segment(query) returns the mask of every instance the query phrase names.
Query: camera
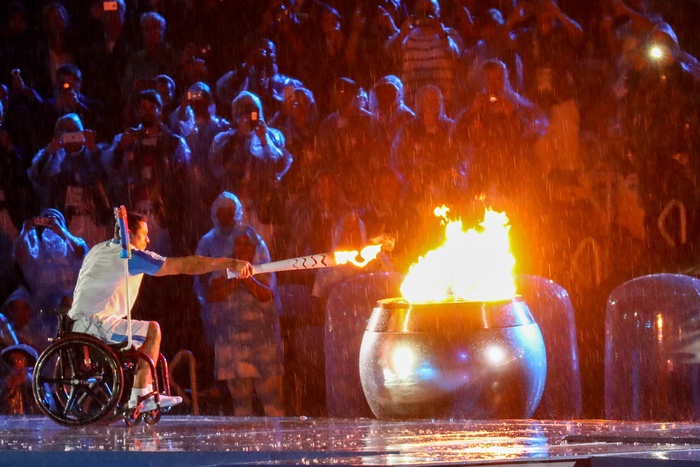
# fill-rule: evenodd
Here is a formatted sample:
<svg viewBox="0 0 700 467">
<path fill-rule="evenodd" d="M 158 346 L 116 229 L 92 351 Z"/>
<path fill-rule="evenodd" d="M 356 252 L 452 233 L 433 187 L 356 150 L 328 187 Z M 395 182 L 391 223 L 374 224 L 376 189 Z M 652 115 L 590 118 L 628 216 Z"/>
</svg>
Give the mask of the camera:
<svg viewBox="0 0 700 467">
<path fill-rule="evenodd" d="M 80 144 L 85 144 L 85 137 L 83 132 L 67 132 L 62 134 L 61 139 L 61 144 L 69 144 L 73 143 Z"/>
<path fill-rule="evenodd" d="M 47 227 L 51 226 L 54 220 L 53 218 L 49 217 L 38 217 L 33 219 L 34 226 Z"/>
<path fill-rule="evenodd" d="M 252 129 L 254 129 L 258 127 L 260 122 L 259 119 L 259 114 L 257 110 L 255 110 L 250 112 L 249 117 L 249 124 Z"/>
<path fill-rule="evenodd" d="M 116 1 L 104 1 L 103 4 L 103 11 L 118 11 L 118 2 Z"/>
<path fill-rule="evenodd" d="M 195 100 L 200 99 L 204 96 L 203 95 L 202 91 L 188 91 L 187 94 L 187 99 L 190 100 Z"/>
</svg>

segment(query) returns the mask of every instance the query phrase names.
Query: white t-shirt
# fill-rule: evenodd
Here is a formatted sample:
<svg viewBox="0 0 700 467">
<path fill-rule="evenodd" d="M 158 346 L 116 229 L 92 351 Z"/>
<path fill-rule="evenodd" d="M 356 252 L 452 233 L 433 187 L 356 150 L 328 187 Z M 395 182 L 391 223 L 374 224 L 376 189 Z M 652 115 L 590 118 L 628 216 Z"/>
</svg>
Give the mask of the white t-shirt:
<svg viewBox="0 0 700 467">
<path fill-rule="evenodd" d="M 124 260 L 119 256 L 122 249 L 120 243 L 110 240 L 99 244 L 92 248 L 85 258 L 78 277 L 72 306 L 69 312 L 71 318 L 77 320 L 85 317 L 98 316 L 105 317 L 110 316 L 125 317 L 135 302 L 144 273 L 154 275 L 160 270 L 166 258 L 149 251 L 144 251 L 132 248 L 132 257 L 129 261 L 129 275 L 128 288 L 129 302 L 127 308 L 127 291 L 124 266 Z"/>
</svg>

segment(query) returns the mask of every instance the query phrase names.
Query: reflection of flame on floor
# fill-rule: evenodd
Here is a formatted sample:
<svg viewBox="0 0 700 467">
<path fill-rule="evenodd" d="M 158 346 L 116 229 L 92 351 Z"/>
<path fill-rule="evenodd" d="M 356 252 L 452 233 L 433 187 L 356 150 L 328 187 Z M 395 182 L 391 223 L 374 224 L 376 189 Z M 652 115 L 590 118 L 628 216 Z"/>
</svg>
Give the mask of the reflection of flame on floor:
<svg viewBox="0 0 700 467">
<path fill-rule="evenodd" d="M 445 240 L 442 246 L 429 252 L 411 267 L 401 287 L 402 296 L 411 302 L 433 302 L 454 299 L 469 301 L 494 301 L 511 299 L 515 294 L 515 282 L 513 276 L 515 260 L 510 248 L 508 219 L 505 213 L 497 213 L 487 208 L 479 229 L 474 228 L 464 231 L 461 221 L 452 221 L 447 218 L 448 207 L 443 206 L 435 210 L 436 216 L 442 217 L 446 221 Z"/>
</svg>

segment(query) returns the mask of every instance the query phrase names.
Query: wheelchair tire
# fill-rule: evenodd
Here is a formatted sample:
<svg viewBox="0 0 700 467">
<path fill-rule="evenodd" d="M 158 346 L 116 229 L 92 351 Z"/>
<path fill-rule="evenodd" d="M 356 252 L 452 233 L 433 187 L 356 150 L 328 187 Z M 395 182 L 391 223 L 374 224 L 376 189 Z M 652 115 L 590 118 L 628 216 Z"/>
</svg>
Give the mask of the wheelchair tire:
<svg viewBox="0 0 700 467">
<path fill-rule="evenodd" d="M 35 366 L 33 380 L 33 390 L 35 399 L 42 413 L 60 425 L 76 427 L 94 424 L 113 417 L 118 404 L 122 396 L 124 376 L 117 355 L 106 345 L 98 339 L 86 334 L 70 333 L 50 345 L 40 356 Z"/>
</svg>

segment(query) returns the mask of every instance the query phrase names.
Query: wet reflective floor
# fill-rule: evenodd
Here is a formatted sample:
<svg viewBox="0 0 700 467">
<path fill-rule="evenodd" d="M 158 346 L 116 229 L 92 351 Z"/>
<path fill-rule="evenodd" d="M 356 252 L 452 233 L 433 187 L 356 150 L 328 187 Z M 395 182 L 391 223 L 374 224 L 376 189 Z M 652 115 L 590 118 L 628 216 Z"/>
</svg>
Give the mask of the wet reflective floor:
<svg viewBox="0 0 700 467">
<path fill-rule="evenodd" d="M 482 421 L 448 420 L 391 422 L 366 419 L 245 418 L 177 416 L 165 415 L 156 426 L 141 425 L 129 428 L 121 422 L 110 425 L 71 429 L 59 426 L 43 417 L 0 417 L 0 466 L 142 466 L 315 465 L 507 465 L 604 466 L 674 465 L 700 465 L 700 425 L 680 423 L 649 423 L 594 421 Z"/>
</svg>

